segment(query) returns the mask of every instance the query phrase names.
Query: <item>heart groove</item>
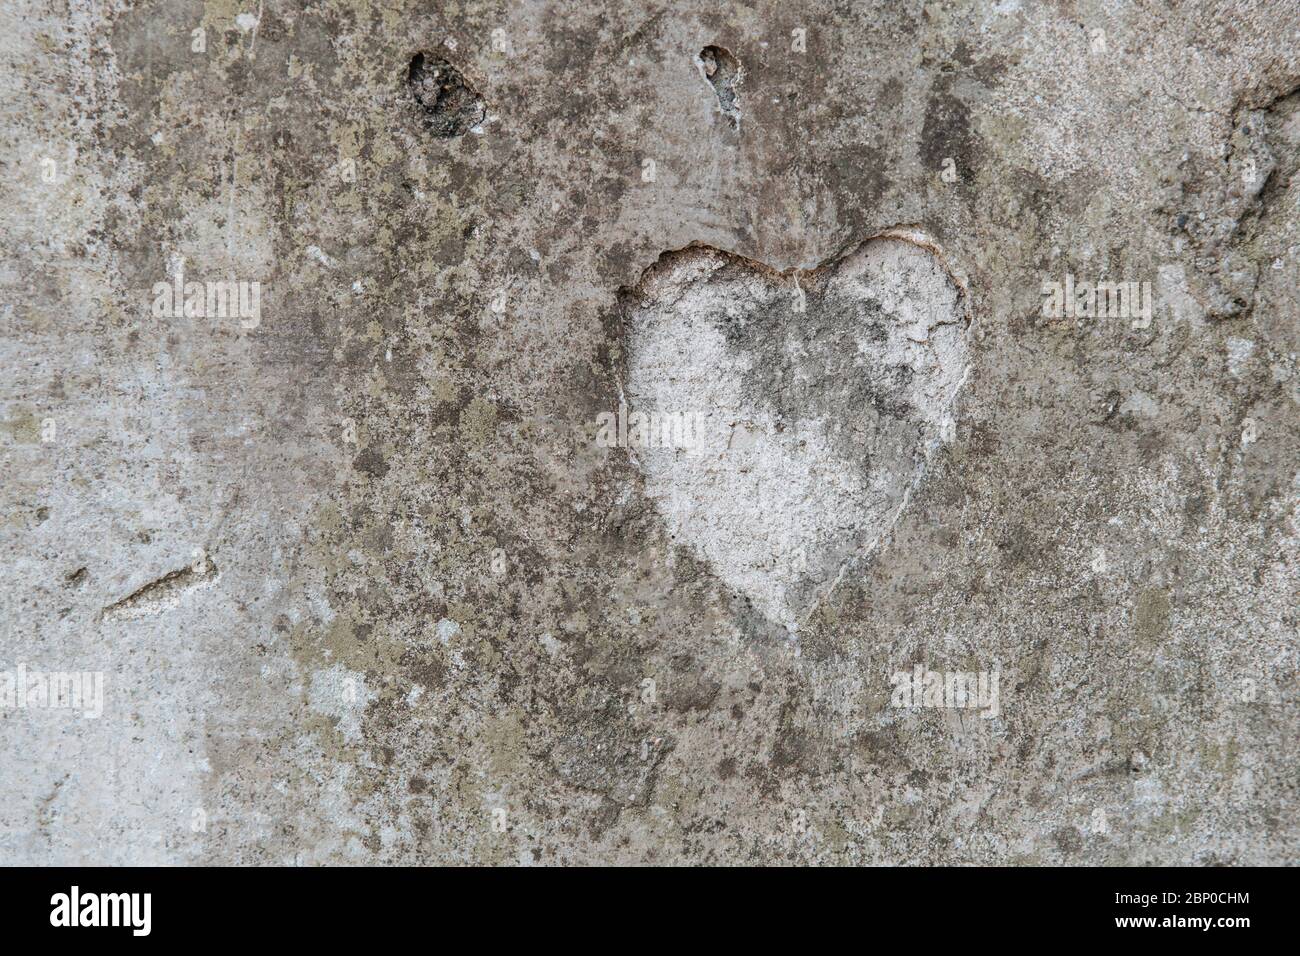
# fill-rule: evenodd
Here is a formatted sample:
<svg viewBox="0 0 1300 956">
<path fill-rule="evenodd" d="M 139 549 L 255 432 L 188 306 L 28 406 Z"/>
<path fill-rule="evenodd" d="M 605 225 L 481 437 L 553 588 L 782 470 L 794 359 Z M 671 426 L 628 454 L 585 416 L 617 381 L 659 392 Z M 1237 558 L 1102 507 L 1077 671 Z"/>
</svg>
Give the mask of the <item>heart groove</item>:
<svg viewBox="0 0 1300 956">
<path fill-rule="evenodd" d="M 955 400 L 967 374 L 969 355 L 964 294 L 930 243 L 913 235 L 885 234 L 814 270 L 781 273 L 715 248 L 695 247 L 664 255 L 643 277 L 628 308 L 626 397 L 639 428 L 627 444 L 671 537 L 708 562 L 721 581 L 747 597 L 761 614 L 793 633 L 844 572 L 851 558 L 870 552 L 899 517 L 938 445 L 953 433 Z M 689 423 L 672 441 L 657 425 L 672 421 Z"/>
</svg>

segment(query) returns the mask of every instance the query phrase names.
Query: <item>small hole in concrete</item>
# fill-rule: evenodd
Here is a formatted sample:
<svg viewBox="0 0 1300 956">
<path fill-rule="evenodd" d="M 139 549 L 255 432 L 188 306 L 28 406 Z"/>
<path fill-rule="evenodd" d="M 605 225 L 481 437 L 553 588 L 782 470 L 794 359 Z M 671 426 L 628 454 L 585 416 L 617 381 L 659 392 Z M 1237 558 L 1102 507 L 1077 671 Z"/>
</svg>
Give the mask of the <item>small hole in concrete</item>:
<svg viewBox="0 0 1300 956">
<path fill-rule="evenodd" d="M 439 138 L 450 138 L 464 135 L 485 120 L 486 108 L 482 99 L 459 70 L 446 60 L 430 54 L 417 53 L 411 61 L 408 73 L 408 81 L 416 102 L 423 114 L 426 126 Z"/>
<path fill-rule="evenodd" d="M 706 79 L 712 87 L 718 99 L 721 112 L 727 117 L 733 127 L 739 127 L 740 112 L 738 87 L 741 79 L 740 62 L 725 48 L 710 45 L 704 48 L 699 55 L 698 63 Z"/>
</svg>

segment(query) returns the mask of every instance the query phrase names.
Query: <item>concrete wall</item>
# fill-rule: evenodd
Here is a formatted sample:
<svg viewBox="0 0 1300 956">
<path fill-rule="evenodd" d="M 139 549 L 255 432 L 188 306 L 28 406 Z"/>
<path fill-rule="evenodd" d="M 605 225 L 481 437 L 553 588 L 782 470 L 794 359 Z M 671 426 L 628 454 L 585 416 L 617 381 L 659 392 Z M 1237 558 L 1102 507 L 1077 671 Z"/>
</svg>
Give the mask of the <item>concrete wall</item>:
<svg viewBox="0 0 1300 956">
<path fill-rule="evenodd" d="M 1300 9 L 1292 2 L 704 3 L 13 0 L 0 7 L 0 351 L 0 706 L 0 863 L 1289 863 L 1297 860 L 1297 463 L 1300 459 Z M 602 415 L 696 412 L 727 435 L 702 453 L 601 439 Z M 102 674 L 102 707 L 50 707 L 33 672 Z M 1090 289 L 1119 281 L 1135 293 L 1097 316 Z"/>
</svg>

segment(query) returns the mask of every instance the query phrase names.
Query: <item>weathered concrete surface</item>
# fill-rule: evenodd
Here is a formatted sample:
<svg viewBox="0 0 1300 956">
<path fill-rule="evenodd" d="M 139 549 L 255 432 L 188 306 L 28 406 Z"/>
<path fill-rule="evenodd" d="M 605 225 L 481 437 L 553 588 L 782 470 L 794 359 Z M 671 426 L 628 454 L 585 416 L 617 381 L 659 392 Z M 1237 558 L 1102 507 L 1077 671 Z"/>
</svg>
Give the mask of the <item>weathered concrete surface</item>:
<svg viewBox="0 0 1300 956">
<path fill-rule="evenodd" d="M 1300 458 L 1300 11 L 1293 2 L 756 4 L 234 2 L 13 2 L 0 7 L 3 483 L 0 669 L 103 671 L 103 714 L 96 720 L 45 707 L 0 709 L 0 862 L 797 862 L 1280 863 L 1297 861 L 1297 462 Z M 950 429 L 890 530 L 809 612 L 793 638 L 670 529 L 633 453 L 596 442 L 597 416 L 618 410 L 628 364 L 627 297 L 662 253 L 699 242 L 781 271 L 811 268 L 899 225 L 931 236 L 970 307 L 967 368 Z M 914 667 L 1000 674 L 1000 711 L 891 707 L 891 675 Z M 170 281 L 180 255 L 186 282 L 260 282 L 260 321 L 155 314 L 153 285 Z M 1043 282 L 1150 281 L 1153 318 L 1045 318 Z M 457 70 L 409 87 L 416 53 Z M 727 50 L 739 67 L 706 76 L 704 48 Z"/>
</svg>

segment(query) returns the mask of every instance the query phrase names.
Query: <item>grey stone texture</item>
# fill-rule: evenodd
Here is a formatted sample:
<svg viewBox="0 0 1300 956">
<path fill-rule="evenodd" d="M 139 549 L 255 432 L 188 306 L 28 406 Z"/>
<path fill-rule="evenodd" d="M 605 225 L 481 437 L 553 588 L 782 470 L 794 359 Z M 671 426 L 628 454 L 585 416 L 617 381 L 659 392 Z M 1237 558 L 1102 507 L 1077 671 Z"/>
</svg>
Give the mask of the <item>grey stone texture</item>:
<svg viewBox="0 0 1300 956">
<path fill-rule="evenodd" d="M 0 351 L 0 671 L 102 672 L 99 717 L 25 700 L 0 707 L 0 863 L 470 864 L 1228 864 L 1297 862 L 1297 545 L 1300 541 L 1300 8 L 1291 0 L 709 3 L 294 0 L 16 0 L 0 5 Z M 820 537 L 802 555 L 818 577 L 793 629 L 664 506 L 680 471 L 647 469 L 647 455 L 597 442 L 598 419 L 625 400 L 642 278 L 668 253 L 696 244 L 781 284 L 893 231 L 919 236 L 961 292 L 963 380 L 945 428 L 864 352 L 865 396 L 848 363 L 852 308 L 809 353 L 768 340 L 745 347 L 747 395 L 835 443 L 817 467 L 860 469 L 836 424 L 928 451 L 898 513 L 867 528 L 851 496 L 836 527 L 834 495 L 814 494 Z M 898 705 L 896 675 L 922 670 L 998 675 L 999 708 Z M 1076 294 L 1100 282 L 1150 283 L 1150 314 L 1047 314 L 1068 276 Z M 793 514 L 707 488 L 694 500 L 779 531 Z M 900 304 L 872 318 L 894 342 Z"/>
</svg>

